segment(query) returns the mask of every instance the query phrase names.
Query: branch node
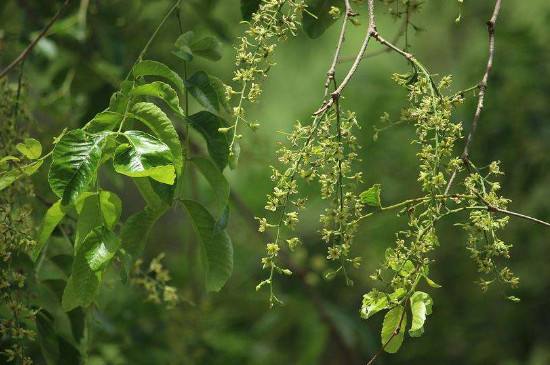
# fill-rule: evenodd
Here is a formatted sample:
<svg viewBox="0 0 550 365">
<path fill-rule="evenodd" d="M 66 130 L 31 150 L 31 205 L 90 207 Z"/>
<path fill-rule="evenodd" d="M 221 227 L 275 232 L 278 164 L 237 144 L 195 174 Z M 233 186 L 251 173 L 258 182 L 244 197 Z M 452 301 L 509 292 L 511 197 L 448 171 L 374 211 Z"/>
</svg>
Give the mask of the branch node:
<svg viewBox="0 0 550 365">
<path fill-rule="evenodd" d="M 490 20 L 486 23 L 488 31 L 490 35 L 494 34 L 495 30 L 495 25 L 494 21 Z"/>
</svg>

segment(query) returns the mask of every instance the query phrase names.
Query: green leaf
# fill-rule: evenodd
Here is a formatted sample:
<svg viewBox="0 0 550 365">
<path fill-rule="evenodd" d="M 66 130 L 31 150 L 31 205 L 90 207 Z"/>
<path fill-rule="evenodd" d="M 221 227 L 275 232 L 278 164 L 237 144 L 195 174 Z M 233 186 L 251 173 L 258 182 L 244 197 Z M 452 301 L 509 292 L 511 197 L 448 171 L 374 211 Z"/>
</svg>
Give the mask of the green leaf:
<svg viewBox="0 0 550 365">
<path fill-rule="evenodd" d="M 179 75 L 168 67 L 162 63 L 155 61 L 147 60 L 143 60 L 134 66 L 132 70 L 134 77 L 147 76 L 155 76 L 164 78 L 171 82 L 182 95 L 185 89 L 183 81 Z"/>
<path fill-rule="evenodd" d="M 364 294 L 363 302 L 360 313 L 363 319 L 367 319 L 371 317 L 375 314 L 387 308 L 388 304 L 388 298 L 384 295 L 373 296 L 372 293 Z"/>
<path fill-rule="evenodd" d="M 58 224 L 63 219 L 68 209 L 73 205 L 62 206 L 60 201 L 57 201 L 48 209 L 38 229 L 37 239 L 36 244 L 31 256 L 32 260 L 36 261 L 45 244 Z M 74 204 L 77 204 L 90 197 L 98 195 L 94 192 L 84 192 Z"/>
<path fill-rule="evenodd" d="M 230 210 L 230 206 L 226 204 L 226 206 L 216 220 L 214 232 L 218 233 L 226 229 L 227 226 L 229 221 Z"/>
<path fill-rule="evenodd" d="M 178 135 L 171 121 L 161 109 L 152 103 L 140 102 L 134 105 L 131 110 L 131 117 L 139 120 L 148 126 L 161 141 L 169 147 L 173 163 L 176 170 L 176 175 L 180 175 L 183 165 L 182 146 Z"/>
<path fill-rule="evenodd" d="M 251 19 L 252 15 L 259 9 L 259 6 L 262 1 L 263 0 L 241 0 L 241 12 L 243 19 L 247 21 Z"/>
<path fill-rule="evenodd" d="M 345 7 L 342 0 L 306 0 L 307 8 L 307 12 L 303 13 L 302 25 L 305 32 L 310 38 L 317 38 L 323 34 L 336 20 L 328 13 L 333 5 L 343 10 Z M 316 17 L 311 16 L 308 12 L 313 13 Z"/>
<path fill-rule="evenodd" d="M 219 132 L 218 128 L 223 128 L 227 126 L 227 122 L 214 114 L 206 111 L 202 111 L 187 117 L 186 120 L 190 125 L 192 127 L 202 135 L 206 142 L 210 156 L 217 166 L 222 171 L 228 165 L 229 157 L 229 148 L 228 133 L 223 133 Z"/>
<path fill-rule="evenodd" d="M 413 337 L 418 337 L 422 335 L 424 331 L 423 328 L 427 315 L 431 314 L 433 302 L 431 298 L 427 293 L 417 291 L 410 297 L 410 304 L 412 316 L 412 324 L 409 330 L 409 335 Z"/>
<path fill-rule="evenodd" d="M 95 134 L 91 134 L 79 129 L 66 133 L 57 144 L 53 151 L 53 160 L 50 169 L 48 179 L 51 188 L 56 195 L 60 197 L 62 205 L 66 205 L 74 203 L 77 199 L 86 189 L 97 173 L 103 149 L 106 143 L 107 133 Z"/>
<path fill-rule="evenodd" d="M 113 230 L 120 217 L 122 209 L 122 203 L 120 199 L 116 194 L 106 191 L 101 191 L 100 193 L 89 196 L 75 204 L 78 215 L 78 219 L 76 228 L 75 249 L 77 252 L 82 242 L 93 229 L 99 226 L 104 226 L 111 230 Z"/>
<path fill-rule="evenodd" d="M 33 261 L 36 261 L 40 253 L 51 234 L 62 219 L 66 213 L 61 209 L 61 202 L 57 200 L 47 211 L 38 229 L 38 233 L 35 247 L 33 251 L 32 256 Z"/>
<path fill-rule="evenodd" d="M 389 353 L 394 353 L 398 351 L 404 339 L 405 327 L 407 323 L 407 315 L 402 305 L 398 305 L 389 311 L 385 316 L 382 329 L 381 338 L 382 345 L 386 345 L 385 351 Z M 394 337 L 394 332 L 398 331 L 396 335 Z"/>
<path fill-rule="evenodd" d="M 137 187 L 147 204 L 154 209 L 159 209 L 168 206 L 172 204 L 173 196 L 174 191 L 169 191 L 158 187 L 158 186 L 154 184 L 162 185 L 166 184 L 161 184 L 149 178 L 134 178 L 133 180 Z M 175 185 L 170 185 L 168 186 L 172 187 Z"/>
<path fill-rule="evenodd" d="M 200 241 L 204 267 L 206 274 L 206 285 L 207 291 L 219 291 L 225 284 L 231 275 L 233 267 L 233 250 L 231 241 L 229 236 L 225 231 L 215 232 L 215 227 L 216 221 L 201 204 L 190 200 L 183 200 L 182 204 L 189 216 L 193 227 Z"/>
<path fill-rule="evenodd" d="M 190 46 L 194 38 L 194 32 L 189 31 L 179 36 L 175 43 L 173 48 L 172 53 L 186 61 L 192 61 L 193 57 L 193 54 Z"/>
<path fill-rule="evenodd" d="M 105 131 L 110 131 L 114 129 L 119 125 L 122 120 L 123 115 L 119 113 L 110 111 L 106 111 L 99 113 L 89 122 L 85 125 L 84 129 L 88 132 L 93 133 L 97 133 Z"/>
<path fill-rule="evenodd" d="M 33 138 L 26 138 L 24 143 L 18 143 L 15 148 L 21 153 L 28 158 L 32 160 L 36 160 L 41 156 L 42 152 L 42 146 L 39 141 Z"/>
<path fill-rule="evenodd" d="M 212 36 L 206 36 L 192 43 L 190 48 L 194 55 L 207 59 L 211 61 L 216 61 L 220 60 L 223 56 L 222 49 L 222 45 L 220 41 L 216 37 Z"/>
<path fill-rule="evenodd" d="M 441 288 L 441 285 L 440 285 L 436 283 L 426 275 L 423 275 L 424 278 L 429 286 L 435 288 Z"/>
<path fill-rule="evenodd" d="M 122 114 L 126 111 L 129 101 L 128 94 L 133 87 L 135 82 L 126 80 L 120 83 L 120 90 L 116 92 L 111 96 L 109 106 L 109 111 L 118 113 Z"/>
<path fill-rule="evenodd" d="M 130 144 L 121 144 L 115 152 L 114 163 L 115 170 L 119 173 L 133 177 L 149 177 L 160 182 L 168 184 L 173 184 L 175 179 L 175 169 L 172 160 L 171 152 L 168 146 L 156 138 L 146 133 L 133 130 L 135 131 L 126 131 L 124 134 Z"/>
<path fill-rule="evenodd" d="M 42 353 L 47 365 L 57 365 L 60 353 L 59 345 L 55 331 L 54 323 L 54 319 L 52 315 L 44 309 L 40 309 L 36 314 L 35 322 L 38 333 L 38 340 Z"/>
<path fill-rule="evenodd" d="M 218 79 L 209 75 L 203 71 L 199 71 L 189 78 L 185 83 L 185 85 L 191 95 L 204 107 L 213 113 L 218 114 L 220 111 L 220 105 L 227 109 L 228 107 L 225 92 L 225 88 L 222 82 Z"/>
<path fill-rule="evenodd" d="M 104 273 L 115 254 L 120 244 L 119 238 L 111 231 L 103 227 L 97 227 L 85 238 L 75 255 L 73 266 L 72 273 L 67 282 L 67 285 L 63 294 L 62 305 L 64 311 L 68 311 L 78 306 L 86 307 L 90 305 L 94 300 Z"/>
<path fill-rule="evenodd" d="M 228 204 L 230 192 L 230 187 L 227 180 L 223 174 L 216 166 L 213 162 L 206 158 L 202 157 L 193 157 L 191 161 L 205 178 L 214 191 L 218 205 L 218 213 L 221 214 Z"/>
<path fill-rule="evenodd" d="M 167 209 L 169 207 L 155 208 L 147 205 L 144 210 L 132 215 L 124 224 L 121 230 L 121 241 L 122 241 L 119 253 L 124 268 L 127 274 L 129 274 L 136 260 L 141 254 L 147 241 L 147 238 L 151 229 L 154 224 Z"/>
<path fill-rule="evenodd" d="M 43 160 L 41 159 L 26 165 L 14 167 L 12 170 L 0 172 L 0 191 L 4 189 L 18 180 L 24 177 L 29 176 L 33 174 L 39 169 L 43 162 Z"/>
<path fill-rule="evenodd" d="M 179 98 L 176 91 L 169 85 L 160 81 L 156 81 L 151 83 L 140 85 L 136 87 L 130 91 L 129 96 L 135 97 L 138 96 L 149 96 L 159 98 L 163 100 L 173 111 L 181 115 L 185 115 L 179 104 Z"/>
<path fill-rule="evenodd" d="M 370 206 L 379 207 L 381 207 L 381 201 L 380 197 L 381 191 L 381 186 L 380 184 L 376 184 L 372 186 L 372 187 L 365 191 L 360 194 L 360 196 L 361 202 Z"/>
<path fill-rule="evenodd" d="M 204 37 L 195 41 L 195 36 L 194 32 L 190 31 L 178 37 L 174 45 L 173 53 L 179 57 L 186 61 L 191 61 L 194 55 L 213 61 L 219 61 L 222 57 L 222 44 L 216 37 L 210 36 Z"/>
</svg>

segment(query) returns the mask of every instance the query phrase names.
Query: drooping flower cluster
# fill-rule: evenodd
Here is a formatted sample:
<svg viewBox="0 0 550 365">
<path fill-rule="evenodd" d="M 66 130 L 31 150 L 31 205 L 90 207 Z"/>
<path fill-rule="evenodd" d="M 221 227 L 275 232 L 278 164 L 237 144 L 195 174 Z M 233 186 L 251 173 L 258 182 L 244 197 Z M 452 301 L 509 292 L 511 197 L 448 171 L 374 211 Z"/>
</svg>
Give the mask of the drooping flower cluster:
<svg viewBox="0 0 550 365">
<path fill-rule="evenodd" d="M 480 273 L 486 276 L 478 280 L 482 290 L 486 291 L 491 283 L 507 284 L 512 288 L 517 287 L 519 280 L 507 266 L 499 269 L 498 262 L 499 258 L 509 259 L 512 245 L 504 242 L 497 236 L 497 231 L 501 230 L 508 224 L 509 216 L 503 216 L 497 217 L 491 208 L 480 210 L 475 209 L 470 212 L 469 221 L 462 225 L 468 234 L 467 248 Z M 499 163 L 494 161 L 485 169 L 489 171 L 484 175 L 470 163 L 472 169 L 476 170 L 465 179 L 464 186 L 466 191 L 474 196 L 468 203 L 472 207 L 479 204 L 480 199 L 490 207 L 506 209 L 506 205 L 510 200 L 499 195 L 500 186 L 499 182 L 492 182 L 491 178 L 503 174 L 500 170 Z M 512 296 L 508 298 L 516 302 L 517 298 Z"/>
<path fill-rule="evenodd" d="M 163 265 L 162 261 L 165 255 L 163 252 L 150 261 L 149 267 L 146 270 L 142 270 L 143 260 L 139 259 L 135 263 L 132 274 L 131 282 L 139 287 L 143 288 L 147 295 L 147 300 L 157 304 L 165 303 L 168 308 L 173 308 L 178 303 L 179 299 L 176 288 L 167 284 L 171 279 L 169 272 Z"/>
<path fill-rule="evenodd" d="M 463 183 L 464 193 L 446 195 L 449 178 L 456 172 L 462 173 L 466 168 L 460 157 L 453 157 L 453 148 L 456 142 L 462 138 L 462 124 L 451 121 L 451 110 L 463 101 L 461 95 L 442 96 L 439 91 L 450 87 L 451 77 L 443 77 L 437 86 L 421 65 L 415 66 L 414 71 L 405 75 L 392 75 L 395 81 L 408 89 L 411 106 L 403 110 L 399 121 L 390 124 L 408 123 L 414 125 L 416 136 L 413 142 L 419 145 L 420 151 L 416 154 L 420 162 L 419 181 L 426 196 L 405 201 L 401 213 L 408 216 L 408 229 L 396 233 L 396 244 L 394 248 L 388 248 L 381 268 L 370 277 L 383 284 L 383 290 L 373 289 L 364 296 L 360 315 L 367 319 L 377 312 L 410 302 L 411 297 L 422 278 L 432 287 L 439 286 L 428 277 L 431 261 L 429 255 L 439 244 L 436 228 L 437 222 L 446 216 L 469 210 L 469 222 L 461 224 L 468 232 L 467 248 L 481 273 L 496 275 L 494 280 L 480 279 L 480 283 L 484 291 L 495 280 L 515 287 L 518 281 L 507 267 L 498 270 L 495 260 L 499 257 L 508 258 L 510 246 L 499 240 L 495 232 L 506 225 L 508 217 L 495 217 L 494 208 L 504 209 L 508 200 L 496 194 L 501 186 L 496 182 L 491 182 L 489 178 L 501 173 L 497 162 L 491 163 L 484 177 L 471 162 L 467 161 L 469 173 Z M 387 123 L 390 117 L 386 114 L 381 120 Z M 516 302 L 516 297 L 507 297 Z"/>
<path fill-rule="evenodd" d="M 287 237 L 295 228 L 299 221 L 299 212 L 305 208 L 307 198 L 299 195 L 300 184 L 316 182 L 320 185 L 320 198 L 329 201 L 329 205 L 319 219 L 322 225 L 321 234 L 324 242 L 328 245 L 327 258 L 338 263 L 338 268 L 328 276 L 332 277 L 339 271 L 346 273 L 346 265 L 351 264 L 356 267 L 360 265 L 360 258 L 349 259 L 350 251 L 357 226 L 356 217 L 360 215 L 362 204 L 358 198 L 352 191 L 361 180 L 361 174 L 352 171 L 352 162 L 357 159 L 356 151 L 359 147 L 353 132 L 358 126 L 355 114 L 350 112 L 344 115 L 332 108 L 322 115 L 315 117 L 311 125 L 303 125 L 297 121 L 293 132 L 286 135 L 290 145 L 279 148 L 279 161 L 287 168 L 281 172 L 273 166 L 271 179 L 276 183 L 273 192 L 267 196 L 266 210 L 273 213 L 268 217 L 257 218 L 260 223 L 259 231 L 274 230 L 274 241 L 267 244 L 267 255 L 262 259 L 263 267 L 270 270 L 270 276 L 258 285 L 258 289 L 264 285 L 269 285 L 271 293 L 270 301 L 272 305 L 279 300 L 273 295 L 272 285 L 274 272 L 290 274 L 289 270 L 279 267 L 276 261 L 282 243 L 286 242 L 292 251 L 300 242 L 298 237 Z M 346 274 L 346 280 L 351 283 Z"/>
<path fill-rule="evenodd" d="M 302 11 L 306 8 L 305 1 L 285 0 L 263 0 L 259 6 L 258 11 L 252 15 L 251 20 L 244 22 L 249 26 L 244 36 L 239 38 L 239 43 L 236 49 L 236 67 L 233 79 L 239 86 L 240 90 L 234 90 L 231 86 L 226 87 L 227 98 L 231 99 L 233 95 L 237 95 L 237 105 L 232 109 L 233 121 L 231 127 L 223 129 L 224 133 L 234 128 L 229 152 L 233 154 L 234 141 L 242 136 L 238 132 L 238 126 L 241 121 L 245 123 L 253 130 L 259 127 L 259 123 L 247 121 L 245 117 L 244 102 L 247 101 L 252 103 L 257 102 L 262 91 L 261 86 L 271 67 L 275 65 L 272 57 L 278 42 L 286 40 L 289 34 L 294 35 L 299 23 Z"/>
</svg>

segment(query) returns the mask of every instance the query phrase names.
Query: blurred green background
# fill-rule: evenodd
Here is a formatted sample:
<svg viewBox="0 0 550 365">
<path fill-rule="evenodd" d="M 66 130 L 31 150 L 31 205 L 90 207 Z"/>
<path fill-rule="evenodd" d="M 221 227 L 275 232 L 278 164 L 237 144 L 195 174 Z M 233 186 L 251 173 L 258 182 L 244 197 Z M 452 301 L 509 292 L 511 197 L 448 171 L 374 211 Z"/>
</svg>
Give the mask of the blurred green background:
<svg viewBox="0 0 550 365">
<path fill-rule="evenodd" d="M 347 288 L 341 276 L 327 282 L 323 277 L 328 268 L 324 248 L 317 232 L 319 211 L 323 205 L 313 188 L 308 193 L 310 203 L 297 232 L 305 246 L 290 257 L 300 269 L 296 276 L 277 278 L 276 289 L 286 305 L 269 310 L 266 291 L 255 292 L 256 283 L 265 278 L 260 262 L 268 238 L 260 236 L 251 217 L 263 214 L 264 198 L 271 189 L 269 164 L 275 164 L 277 144 L 284 139 L 277 131 L 289 131 L 296 119 L 306 122 L 319 105 L 339 30 L 336 25 L 314 41 L 301 34 L 278 46 L 275 58 L 278 65 L 271 70 L 260 103 L 248 108 L 249 120 L 263 124 L 257 132 L 245 131 L 241 146 L 242 152 L 238 169 L 227 173 L 237 204 L 233 204 L 229 230 L 234 246 L 234 274 L 221 293 L 205 294 L 192 228 L 180 210 L 172 209 L 153 229 L 144 257 L 145 262 L 165 251 L 165 262 L 181 297 L 187 298 L 171 311 L 146 301 L 143 291 L 121 284 L 117 274 L 110 275 L 103 286 L 94 315 L 88 364 L 364 364 L 380 346 L 381 314 L 365 322 L 358 314 L 362 296 L 372 286 L 369 276 L 382 260 L 385 248 L 394 243 L 394 233 L 407 223 L 392 213 L 375 216 L 360 228 L 352 254 L 363 257 L 363 267 L 350 272 L 356 286 Z M 529 222 L 512 219 L 503 237 L 514 245 L 509 265 L 520 277 L 520 288 L 510 293 L 523 299 L 519 305 L 506 300 L 496 286 L 484 295 L 475 283 L 479 276 L 465 249 L 466 234 L 448 222 L 441 224 L 440 242 L 431 277 L 444 287 L 430 290 L 435 303 L 423 338 L 407 339 L 397 355 L 382 355 L 378 364 L 550 364 L 550 231 Z M 497 27 L 495 63 L 471 157 L 480 166 L 499 159 L 506 174 L 502 180 L 503 194 L 513 199 L 509 209 L 550 221 L 550 3 L 546 0 L 505 1 Z M 37 121 L 33 134 L 46 145 L 64 128 L 80 126 L 108 105 L 109 99 L 173 1 L 119 0 L 77 0 L 47 38 L 40 42 L 25 64 L 23 82 L 28 86 L 25 98 Z M 419 196 L 415 149 L 409 142 L 414 133 L 411 126 L 401 125 L 381 133 L 377 142 L 373 142 L 374 125 L 384 111 L 395 117 L 407 104 L 405 92 L 389 78 L 393 72 L 408 72 L 408 65 L 397 55 L 387 53 L 364 60 L 345 92 L 343 106 L 356 112 L 362 129 L 359 135 L 365 188 L 381 182 L 385 204 Z M 487 58 L 487 34 L 485 22 L 490 16 L 494 1 L 465 0 L 460 24 L 454 24 L 458 11 L 456 0 L 428 0 L 411 23 L 426 30 L 417 34 L 411 29 L 409 39 L 412 51 L 434 74 L 452 74 L 454 92 L 475 85 L 482 78 Z M 245 28 L 242 24 L 238 0 L 183 0 L 181 15 L 184 29 L 203 35 L 215 35 L 224 41 L 224 59 L 220 62 L 194 61 L 190 71 L 202 69 L 231 84 L 234 52 L 232 45 Z M 0 5 L 0 65 L 6 66 L 24 47 L 63 2 L 48 0 L 1 0 Z M 164 26 L 146 58 L 163 61 L 182 73 L 184 65 L 169 52 L 180 31 L 173 17 Z M 123 200 L 125 218 L 143 206 L 135 186 L 105 170 L 105 181 Z M 365 7 L 357 8 L 363 24 L 350 30 L 342 53 L 347 57 L 356 54 L 366 28 Z M 376 2 L 379 32 L 390 40 L 399 28 L 380 1 Z M 476 103 L 472 93 L 452 117 L 469 129 Z M 211 193 L 197 174 L 188 195 L 208 201 Z M 36 184 L 37 195 L 53 201 L 53 195 L 44 184 Z M 342 75 L 351 64 L 338 65 L 337 74 Z M 36 203 L 37 217 L 45 208 Z M 33 181 L 44 181 L 46 171 Z"/>
</svg>

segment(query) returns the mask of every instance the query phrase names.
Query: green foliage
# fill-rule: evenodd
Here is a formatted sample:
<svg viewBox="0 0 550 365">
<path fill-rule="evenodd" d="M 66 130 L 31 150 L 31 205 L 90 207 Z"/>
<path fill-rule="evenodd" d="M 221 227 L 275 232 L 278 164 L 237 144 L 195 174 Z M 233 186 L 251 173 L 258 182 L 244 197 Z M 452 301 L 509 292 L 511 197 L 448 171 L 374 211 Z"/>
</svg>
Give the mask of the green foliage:
<svg viewBox="0 0 550 365">
<path fill-rule="evenodd" d="M 148 60 L 143 60 L 138 63 L 133 67 L 132 72 L 135 77 L 154 76 L 163 78 L 171 82 L 182 95 L 185 91 L 184 83 L 182 79 L 179 75 L 164 64 L 156 61 Z"/>
<path fill-rule="evenodd" d="M 204 107 L 209 111 L 216 114 L 220 114 L 220 106 L 227 110 L 228 106 L 225 94 L 225 88 L 222 82 L 218 79 L 209 75 L 203 71 L 198 71 L 186 81 L 185 85 L 190 94 Z"/>
<path fill-rule="evenodd" d="M 103 276 L 120 245 L 120 239 L 110 230 L 105 227 L 95 227 L 85 238 L 79 247 L 75 248 L 75 256 L 71 275 L 68 279 L 62 298 L 62 306 L 64 311 L 70 311 L 78 306 L 87 307 L 92 303 L 95 297 Z"/>
<path fill-rule="evenodd" d="M 375 184 L 370 188 L 359 195 L 361 202 L 367 205 L 377 207 L 381 207 L 381 201 L 380 197 L 381 193 L 381 185 L 379 184 Z"/>
<path fill-rule="evenodd" d="M 441 331 L 458 321 L 439 310 L 426 322 L 434 304 L 428 291 L 445 283 L 445 295 L 434 296 L 440 309 L 456 306 L 452 299 L 459 296 L 477 302 L 465 284 L 473 279 L 454 248 L 457 225 L 465 232 L 467 251 L 476 265 L 483 292 L 494 285 L 504 292 L 519 285 L 517 277 L 502 262 L 511 255 L 513 234 L 501 235 L 508 222 L 508 199 L 500 195 L 500 166 L 498 160 L 482 168 L 469 157 L 456 154 L 464 133 L 459 117 L 483 85 L 455 93 L 446 91 L 451 78 L 432 75 L 415 56 L 426 55 L 429 66 L 437 69 L 450 58 L 442 52 L 437 62 L 430 60 L 429 41 L 412 46 L 410 30 L 421 31 L 413 17 L 423 1 L 386 0 L 386 11 L 376 10 L 376 18 L 387 16 L 401 20 L 394 49 L 400 57 L 368 62 L 376 67 L 371 76 L 407 61 L 410 71 L 391 77 L 406 90 L 409 103 L 391 123 L 398 98 L 404 96 L 377 79 L 375 87 L 356 81 L 364 63 L 349 76 L 356 80 L 332 95 L 345 75 L 349 39 L 356 41 L 355 30 L 348 29 L 335 76 L 329 72 L 323 105 L 328 108 L 308 119 L 320 93 L 311 87 L 318 77 L 304 77 L 303 67 L 284 68 L 283 82 L 272 85 L 270 100 L 255 111 L 246 108 L 259 100 L 279 43 L 297 34 L 301 24 L 309 38 L 336 39 L 337 27 L 329 28 L 346 10 L 342 1 L 240 0 L 246 30 L 236 43 L 235 73 L 228 77 L 226 64 L 207 65 L 208 74 L 200 62 L 221 60 L 224 46 L 213 36 L 199 38 L 183 29 L 189 25 L 227 39 L 231 12 L 225 2 L 206 0 L 192 3 L 176 2 L 135 61 L 131 59 L 144 30 L 168 2 L 121 7 L 86 2 L 67 11 L 36 46 L 31 57 L 2 86 L 0 152 L 0 271 L 1 359 L 27 365 L 32 357 L 45 364 L 108 363 L 168 363 L 175 358 L 191 363 L 241 362 L 316 364 L 329 354 L 339 363 L 361 362 L 379 346 L 392 353 L 399 350 L 405 337 L 429 336 L 416 342 L 418 361 L 433 362 L 429 349 L 437 338 L 451 339 L 460 345 L 445 353 L 451 362 L 481 363 L 497 353 L 493 328 L 487 328 L 482 337 L 465 338 L 460 331 Z M 543 143 L 523 144 L 532 123 L 538 137 L 544 134 L 543 81 L 527 86 L 517 80 L 547 79 L 537 60 L 528 67 L 540 73 L 535 79 L 510 68 L 516 76 L 485 101 L 485 110 L 495 113 L 494 104 L 502 109 L 487 141 L 497 140 L 480 160 L 498 157 L 515 167 L 504 181 L 517 204 L 544 213 L 544 190 L 532 182 L 544 178 Z M 275 294 L 276 274 L 297 276 L 283 291 L 287 307 L 266 313 L 249 290 L 260 272 L 250 263 L 260 256 L 255 236 L 243 227 L 262 206 L 265 179 L 256 179 L 269 164 L 274 188 L 267 198 L 265 217 L 258 217 L 260 232 L 267 232 L 262 265 L 267 274 L 256 288 L 268 288 L 270 305 L 283 302 Z M 46 7 L 37 7 L 30 22 L 14 0 L 0 6 L 0 16 L 26 21 L 8 20 L 0 33 L 6 60 L 23 47 L 35 24 L 47 23 Z M 276 62 L 303 65 L 313 71 L 333 53 L 302 42 L 290 42 L 294 52 L 283 52 Z M 533 261 L 538 280 L 529 279 L 520 294 L 544 292 L 544 269 L 530 256 L 545 257 L 535 246 L 523 250 L 524 244 L 544 235 L 522 230 L 520 255 Z M 522 313 L 529 329 L 533 350 L 506 349 L 516 361 L 544 363 L 544 333 Z M 381 146 L 373 146 L 369 133 L 358 132 L 361 118 L 385 110 L 377 133 L 399 125 L 398 131 L 380 134 Z M 521 12 L 514 12 L 515 35 L 522 59 L 505 61 L 525 65 L 539 41 L 519 36 Z M 355 316 L 354 291 L 337 286 L 338 280 L 363 287 L 374 262 L 382 264 L 372 272 L 373 288 L 364 294 L 359 316 Z M 224 168 L 236 168 L 241 146 L 245 147 L 243 171 L 228 173 L 245 197 L 230 207 L 230 191 Z M 504 305 L 491 315 L 508 318 L 498 330 L 504 338 L 513 338 L 513 313 Z M 239 122 L 258 130 L 257 118 L 274 124 L 242 143 Z M 384 316 L 380 345 L 360 319 Z M 469 26 L 489 6 L 477 4 L 474 12 L 459 7 L 459 17 L 468 14 L 461 26 Z M 275 129 L 289 139 L 277 147 L 281 167 L 270 161 Z M 466 47 L 465 55 L 452 60 L 457 65 L 478 63 L 477 47 Z M 440 25 L 447 7 L 442 4 L 421 20 Z M 384 182 L 384 203 L 411 194 L 407 199 L 382 207 L 381 184 L 363 186 L 363 175 L 369 173 L 366 180 Z M 205 295 L 224 288 L 235 268 L 236 282 L 219 295 Z M 458 85 L 477 79 L 477 71 L 460 75 Z M 145 292 L 145 305 L 132 287 L 120 285 L 120 278 Z M 371 39 L 372 44 L 388 25 L 382 19 Z M 533 161 L 517 159 L 514 141 Z M 529 110 L 529 123 L 510 123 L 526 116 L 515 108 Z M 370 218 L 391 210 L 397 213 L 395 218 Z M 369 14 L 356 0 L 350 2 L 361 15 Z M 388 233 L 395 232 L 395 244 L 386 250 Z M 230 211 L 244 215 L 236 223 L 229 222 Z M 392 361 L 413 361 L 406 352 Z M 27 104 L 41 122 L 33 125 Z M 288 134 L 287 121 L 301 119 Z M 38 184 L 38 199 L 34 195 L 30 178 Z M 134 65 L 125 80 L 123 65 Z M 52 194 L 44 183 L 47 167 Z M 168 57 L 178 27 L 181 34 Z M 233 77 L 235 89 L 221 81 Z M 234 263 L 232 242 L 239 242 Z M 477 315 L 459 319 L 473 324 Z M 361 266 L 361 258 L 370 258 L 365 270 Z M 35 230 L 31 216 L 42 222 Z M 520 298 L 504 293 L 512 303 Z M 356 104 L 357 114 L 345 109 Z M 347 20 L 355 25 L 355 13 Z M 200 252 L 202 270 L 196 264 Z M 335 280 L 322 285 L 322 278 Z"/>
<path fill-rule="evenodd" d="M 222 128 L 227 127 L 227 122 L 220 117 L 208 111 L 202 111 L 189 116 L 186 119 L 190 126 L 196 130 L 204 139 L 207 145 L 208 151 L 210 156 L 218 168 L 223 171 L 229 162 L 230 152 L 230 142 L 227 134 L 219 131 Z"/>
<path fill-rule="evenodd" d="M 407 322 L 407 314 L 402 305 L 398 305 L 386 313 L 383 323 L 381 335 L 381 342 L 384 347 L 384 350 L 389 353 L 394 353 L 398 351 L 403 342 L 405 330 L 405 326 Z"/>
<path fill-rule="evenodd" d="M 220 291 L 230 277 L 233 269 L 233 251 L 231 241 L 228 234 L 224 231 L 216 232 L 216 221 L 204 207 L 195 201 L 187 200 L 182 200 L 182 204 L 188 214 L 194 229 L 199 238 L 201 245 L 201 250 L 206 276 L 206 287 L 208 291 Z"/>
<path fill-rule="evenodd" d="M 179 57 L 186 61 L 192 61 L 194 56 L 201 57 L 213 61 L 219 61 L 222 57 L 222 51 L 221 44 L 216 37 L 208 36 L 195 40 L 195 33 L 191 31 L 180 36 L 176 41 L 172 52 Z"/>
<path fill-rule="evenodd" d="M 41 156 L 42 152 L 42 146 L 39 141 L 33 138 L 26 138 L 23 143 L 18 143 L 16 146 L 17 150 L 23 154 L 26 157 L 32 160 L 36 160 Z"/>
<path fill-rule="evenodd" d="M 84 192 L 95 177 L 100 164 L 100 159 L 108 137 L 108 133 L 91 134 L 80 129 L 77 129 L 62 136 L 60 140 L 56 145 L 53 151 L 52 163 L 49 171 L 48 180 L 52 190 L 61 200 L 62 205 L 74 204 L 80 195 Z"/>
</svg>

